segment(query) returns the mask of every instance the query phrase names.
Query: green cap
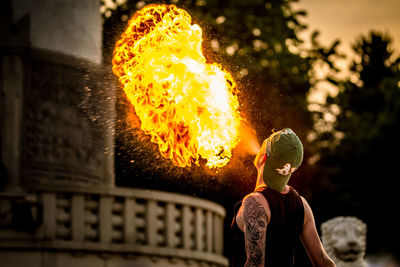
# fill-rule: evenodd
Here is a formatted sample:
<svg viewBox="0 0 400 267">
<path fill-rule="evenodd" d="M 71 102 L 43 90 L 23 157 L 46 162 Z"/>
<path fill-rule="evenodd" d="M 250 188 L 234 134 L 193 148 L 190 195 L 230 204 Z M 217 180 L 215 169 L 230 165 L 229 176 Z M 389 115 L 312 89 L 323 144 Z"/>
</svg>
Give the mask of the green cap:
<svg viewBox="0 0 400 267">
<path fill-rule="evenodd" d="M 279 192 L 283 191 L 289 180 L 292 173 L 301 165 L 303 158 L 303 146 L 300 140 L 294 132 L 288 128 L 274 133 L 265 140 L 266 144 L 265 146 L 267 158 L 265 164 L 263 174 L 263 179 L 267 186 Z"/>
</svg>

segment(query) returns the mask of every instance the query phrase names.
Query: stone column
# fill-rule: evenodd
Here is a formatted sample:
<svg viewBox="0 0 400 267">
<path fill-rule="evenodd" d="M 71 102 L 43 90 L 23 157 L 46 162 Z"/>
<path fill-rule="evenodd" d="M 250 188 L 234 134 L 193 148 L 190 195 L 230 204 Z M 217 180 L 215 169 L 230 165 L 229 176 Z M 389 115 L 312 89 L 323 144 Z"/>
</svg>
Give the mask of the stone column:
<svg viewBox="0 0 400 267">
<path fill-rule="evenodd" d="M 21 187 L 31 192 L 38 186 L 59 186 L 80 185 L 86 187 L 91 185 L 113 187 L 115 182 L 114 173 L 114 135 L 115 105 L 114 86 L 102 65 L 102 26 L 99 1 L 95 0 L 86 1 L 40 0 L 35 1 L 15 0 L 6 0 L 1 3 L 0 63 L 1 67 L 1 137 L 2 167 L 9 178 L 1 190 L 21 192 Z"/>
<path fill-rule="evenodd" d="M 2 146 L 1 157 L 6 171 L 4 179 L 5 179 L 5 187 L 4 191 L 10 194 L 18 194 L 23 192 L 20 186 L 20 166 L 21 144 L 22 107 L 23 91 L 23 74 L 24 76 L 22 59 L 17 55 L 5 55 L 2 59 L 2 81 L 1 112 L 2 116 L 1 123 L 2 134 L 1 142 Z"/>
<path fill-rule="evenodd" d="M 29 37 L 29 24 L 26 17 L 22 17 L 19 21 L 15 22 L 12 19 L 12 5 L 11 1 L 0 1 L 0 98 L 1 158 L 1 168 L 0 189 L 1 194 L 5 195 L 18 196 L 24 193 L 21 187 L 21 161 L 22 147 L 21 140 L 24 87 L 25 85 L 25 76 L 24 64 L 22 56 L 27 49 Z"/>
</svg>

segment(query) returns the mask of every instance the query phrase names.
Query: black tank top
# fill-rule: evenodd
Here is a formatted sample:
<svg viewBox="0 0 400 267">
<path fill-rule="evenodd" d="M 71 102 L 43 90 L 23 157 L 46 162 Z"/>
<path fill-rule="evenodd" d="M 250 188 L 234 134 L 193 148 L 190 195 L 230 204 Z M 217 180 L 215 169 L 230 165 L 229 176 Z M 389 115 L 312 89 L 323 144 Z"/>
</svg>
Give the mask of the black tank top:
<svg viewBox="0 0 400 267">
<path fill-rule="evenodd" d="M 299 194 L 292 186 L 287 194 L 282 194 L 268 187 L 264 187 L 254 191 L 262 193 L 268 202 L 271 213 L 269 222 L 267 227 L 266 238 L 265 266 L 272 267 L 280 267 L 293 266 L 294 262 L 295 247 L 298 243 L 303 228 L 304 218 L 304 210 L 303 203 Z M 241 201 L 234 206 L 234 215 L 231 227 L 232 246 L 231 251 L 231 266 L 244 266 L 246 260 L 246 256 L 244 234 L 237 225 L 236 220 L 236 215 L 241 205 Z"/>
</svg>

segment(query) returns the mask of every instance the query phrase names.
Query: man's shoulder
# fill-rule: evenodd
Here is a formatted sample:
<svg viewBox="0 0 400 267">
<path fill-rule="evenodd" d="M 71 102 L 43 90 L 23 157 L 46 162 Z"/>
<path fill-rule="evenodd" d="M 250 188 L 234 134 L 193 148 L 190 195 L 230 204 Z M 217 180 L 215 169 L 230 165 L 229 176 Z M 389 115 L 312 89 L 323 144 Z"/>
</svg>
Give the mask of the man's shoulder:
<svg viewBox="0 0 400 267">
<path fill-rule="evenodd" d="M 254 198 L 259 199 L 257 198 L 263 197 L 262 193 L 255 191 L 256 192 L 252 192 L 247 195 L 243 198 L 243 201 L 248 198 Z"/>
<path fill-rule="evenodd" d="M 245 196 L 242 202 L 242 206 L 244 209 L 251 208 L 251 209 L 256 208 L 260 208 L 267 209 L 268 203 L 264 196 L 259 192 L 253 192 Z"/>
<path fill-rule="evenodd" d="M 242 207 L 241 206 L 244 221 L 252 220 L 255 219 L 260 220 L 266 223 L 267 225 L 268 221 L 269 213 L 268 203 L 262 194 L 257 192 L 253 192 L 246 196 L 243 200 Z"/>
</svg>

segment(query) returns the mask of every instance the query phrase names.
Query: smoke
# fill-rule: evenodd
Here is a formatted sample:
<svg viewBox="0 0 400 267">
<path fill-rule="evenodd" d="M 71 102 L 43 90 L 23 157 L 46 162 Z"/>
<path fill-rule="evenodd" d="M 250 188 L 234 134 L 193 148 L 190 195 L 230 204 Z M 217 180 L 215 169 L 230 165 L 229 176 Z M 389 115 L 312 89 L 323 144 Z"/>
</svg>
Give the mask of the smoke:
<svg viewBox="0 0 400 267">
<path fill-rule="evenodd" d="M 255 129 L 250 125 L 246 123 L 245 122 L 239 130 L 240 134 L 240 141 L 236 147 L 236 151 L 237 151 L 239 156 L 252 155 L 256 155 L 260 149 L 261 147 L 260 143 L 259 143 Z"/>
</svg>

